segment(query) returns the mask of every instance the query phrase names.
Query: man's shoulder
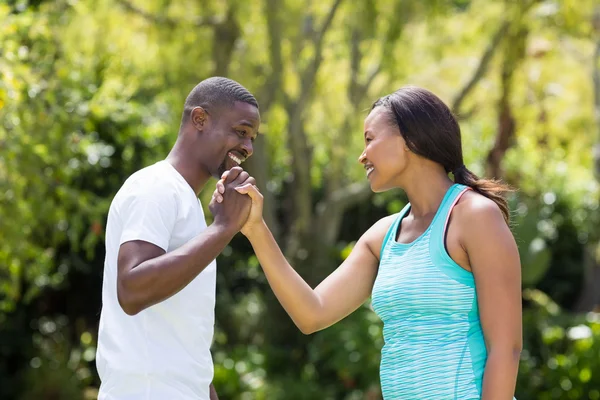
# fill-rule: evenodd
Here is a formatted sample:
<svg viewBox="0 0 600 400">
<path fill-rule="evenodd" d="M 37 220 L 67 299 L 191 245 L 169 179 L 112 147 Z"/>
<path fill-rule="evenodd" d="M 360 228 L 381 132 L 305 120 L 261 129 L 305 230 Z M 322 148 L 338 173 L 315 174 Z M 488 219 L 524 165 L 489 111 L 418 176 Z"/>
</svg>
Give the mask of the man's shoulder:
<svg viewBox="0 0 600 400">
<path fill-rule="evenodd" d="M 157 163 L 141 169 L 132 174 L 124 183 L 119 192 L 124 192 L 145 193 L 149 192 L 154 193 L 175 192 L 179 190 L 178 182 L 169 175 L 161 163 Z"/>
<path fill-rule="evenodd" d="M 140 199 L 146 199 L 157 203 L 161 203 L 165 201 L 178 201 L 180 189 L 177 183 L 167 175 L 157 163 L 141 169 L 129 176 L 114 196 L 111 207 L 118 206 L 133 202 Z"/>
</svg>

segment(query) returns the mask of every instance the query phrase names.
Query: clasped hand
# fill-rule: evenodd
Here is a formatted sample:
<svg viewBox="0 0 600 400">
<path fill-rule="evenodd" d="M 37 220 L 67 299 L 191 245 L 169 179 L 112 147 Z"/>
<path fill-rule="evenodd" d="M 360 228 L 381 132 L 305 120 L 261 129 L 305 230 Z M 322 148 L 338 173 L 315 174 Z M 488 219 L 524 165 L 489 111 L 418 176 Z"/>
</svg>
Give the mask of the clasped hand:
<svg viewBox="0 0 600 400">
<path fill-rule="evenodd" d="M 263 197 L 256 185 L 256 180 L 252 177 L 240 167 L 236 167 L 224 172 L 217 184 L 210 203 L 209 208 L 215 217 L 215 224 L 219 218 L 219 223 L 224 223 L 236 228 L 246 236 L 250 234 L 253 228 L 262 222 Z"/>
</svg>

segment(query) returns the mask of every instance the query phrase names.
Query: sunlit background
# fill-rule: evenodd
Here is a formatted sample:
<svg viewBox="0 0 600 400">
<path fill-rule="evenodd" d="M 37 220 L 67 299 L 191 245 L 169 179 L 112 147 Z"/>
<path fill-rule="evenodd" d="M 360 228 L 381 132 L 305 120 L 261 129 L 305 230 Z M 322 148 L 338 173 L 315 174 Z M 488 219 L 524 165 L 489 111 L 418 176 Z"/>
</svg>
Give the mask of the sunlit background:
<svg viewBox="0 0 600 400">
<path fill-rule="evenodd" d="M 400 210 L 407 200 L 401 191 L 372 195 L 357 160 L 362 148 L 363 120 L 374 100 L 408 83 L 425 87 L 442 97 L 460 118 L 466 166 L 479 174 L 503 179 L 518 189 L 510 200 L 514 232 L 519 245 L 523 270 L 524 346 L 517 388 L 518 400 L 571 399 L 600 399 L 600 313 L 600 258 L 599 176 L 600 166 L 600 9 L 594 0 L 255 0 L 0 0 L 0 399 L 93 399 L 99 383 L 94 361 L 100 308 L 104 229 L 109 202 L 125 179 L 135 171 L 165 157 L 175 140 L 185 96 L 199 80 L 215 75 L 231 77 L 250 89 L 259 100 L 263 122 L 253 158 L 246 165 L 266 197 L 265 218 L 297 271 L 314 285 L 330 273 L 348 254 L 357 238 L 377 219 Z M 275 300 L 245 237 L 237 236 L 218 259 L 217 320 L 214 347 L 215 385 L 222 399 L 371 399 L 381 399 L 378 371 L 382 343 L 381 324 L 367 304 L 336 326 L 308 337 L 301 334 Z M 205 207 L 212 191 L 213 180 L 202 195 Z"/>
</svg>

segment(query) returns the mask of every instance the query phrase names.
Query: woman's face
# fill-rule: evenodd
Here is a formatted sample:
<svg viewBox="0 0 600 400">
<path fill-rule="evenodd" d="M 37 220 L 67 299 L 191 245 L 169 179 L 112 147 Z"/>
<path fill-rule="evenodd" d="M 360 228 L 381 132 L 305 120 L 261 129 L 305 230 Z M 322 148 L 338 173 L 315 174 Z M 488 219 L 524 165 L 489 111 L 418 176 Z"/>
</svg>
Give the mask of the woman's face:
<svg viewBox="0 0 600 400">
<path fill-rule="evenodd" d="M 373 109 L 364 121 L 364 132 L 365 148 L 358 161 L 364 165 L 371 188 L 374 192 L 382 192 L 394 188 L 399 187 L 402 173 L 406 170 L 408 163 L 409 151 L 397 125 L 390 123 L 389 111 L 385 108 L 380 106 Z"/>
</svg>

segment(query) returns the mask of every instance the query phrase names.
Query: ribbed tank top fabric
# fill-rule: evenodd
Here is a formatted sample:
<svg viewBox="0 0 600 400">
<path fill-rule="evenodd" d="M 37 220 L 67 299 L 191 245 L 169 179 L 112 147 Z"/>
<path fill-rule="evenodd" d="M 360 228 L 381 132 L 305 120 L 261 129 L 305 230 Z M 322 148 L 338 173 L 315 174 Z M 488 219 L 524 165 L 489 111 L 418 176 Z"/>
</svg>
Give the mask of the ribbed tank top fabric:
<svg viewBox="0 0 600 400">
<path fill-rule="evenodd" d="M 477 297 L 473 274 L 456 264 L 447 253 L 444 243 L 444 237 L 451 210 L 459 199 L 470 188 L 455 183 L 446 193 L 429 227 L 412 243 L 397 243 L 396 236 L 401 222 L 410 209 L 410 203 L 400 212 L 385 236 L 381 251 L 379 268 L 372 294 L 372 306 L 383 322 L 384 345 L 381 356 L 380 375 L 383 396 L 385 400 L 405 399 L 465 400 L 480 399 L 487 353 L 479 316 Z"/>
</svg>

